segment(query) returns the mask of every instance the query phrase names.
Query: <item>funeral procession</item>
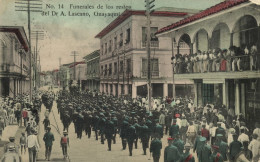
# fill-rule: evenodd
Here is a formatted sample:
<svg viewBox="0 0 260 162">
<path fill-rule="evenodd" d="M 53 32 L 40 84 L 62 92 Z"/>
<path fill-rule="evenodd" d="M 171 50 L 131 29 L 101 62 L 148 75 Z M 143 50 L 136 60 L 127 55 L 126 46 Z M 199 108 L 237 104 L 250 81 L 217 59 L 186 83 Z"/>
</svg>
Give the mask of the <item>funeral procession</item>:
<svg viewBox="0 0 260 162">
<path fill-rule="evenodd" d="M 171 162 L 260 162 L 260 0 L 62 0 L 0 0 L 0 162 L 42 162 L 46 161 L 59 162 Z"/>
</svg>

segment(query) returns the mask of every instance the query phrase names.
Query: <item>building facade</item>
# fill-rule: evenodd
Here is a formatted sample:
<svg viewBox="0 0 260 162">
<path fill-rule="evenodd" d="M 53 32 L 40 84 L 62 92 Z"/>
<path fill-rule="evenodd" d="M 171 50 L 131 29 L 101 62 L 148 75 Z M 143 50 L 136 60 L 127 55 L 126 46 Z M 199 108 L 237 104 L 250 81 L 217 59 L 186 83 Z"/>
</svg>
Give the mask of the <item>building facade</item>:
<svg viewBox="0 0 260 162">
<path fill-rule="evenodd" d="M 85 79 L 82 83 L 82 89 L 86 90 L 99 91 L 100 89 L 100 63 L 99 65 L 100 57 L 100 50 L 97 50 L 93 52 L 84 57 L 86 64 L 86 81 Z"/>
<path fill-rule="evenodd" d="M 100 38 L 100 91 L 114 96 L 123 95 L 128 95 L 135 99 L 138 96 L 147 96 L 147 66 L 146 37 L 146 20 L 145 11 L 139 11 L 127 10 L 123 13 L 100 32 L 95 38 Z M 155 11 L 151 16 L 151 32 L 152 36 L 151 41 L 151 55 L 152 81 L 152 93 L 153 97 L 172 96 L 172 73 L 168 71 L 172 67 L 171 62 L 172 50 L 171 45 L 165 44 L 171 39 L 167 37 L 158 39 L 154 35 L 158 29 L 159 29 L 170 24 L 170 22 L 176 22 L 189 14 L 186 12 L 179 12 Z"/>
<path fill-rule="evenodd" d="M 175 71 L 174 78 L 179 79 L 189 79 L 194 81 L 195 85 L 195 106 L 203 106 L 207 103 L 214 103 L 219 105 L 223 104 L 228 108 L 234 109 L 236 114 L 242 113 L 246 119 L 251 123 L 260 119 L 260 75 L 259 68 L 260 30 L 260 6 L 253 3 L 247 0 L 238 0 L 236 1 L 225 1 L 203 11 L 159 30 L 156 35 L 163 38 L 167 37 L 178 42 L 182 41 L 189 45 L 191 51 L 189 55 L 183 59 L 188 62 L 175 62 L 175 67 L 179 68 L 186 64 L 187 68 L 186 70 Z M 174 56 L 178 58 L 179 52 Z"/>
<path fill-rule="evenodd" d="M 15 97 L 19 94 L 28 93 L 30 89 L 29 72 L 30 63 L 29 46 L 26 34 L 23 27 L 11 26 L 0 26 L 0 96 L 6 96 Z"/>
</svg>

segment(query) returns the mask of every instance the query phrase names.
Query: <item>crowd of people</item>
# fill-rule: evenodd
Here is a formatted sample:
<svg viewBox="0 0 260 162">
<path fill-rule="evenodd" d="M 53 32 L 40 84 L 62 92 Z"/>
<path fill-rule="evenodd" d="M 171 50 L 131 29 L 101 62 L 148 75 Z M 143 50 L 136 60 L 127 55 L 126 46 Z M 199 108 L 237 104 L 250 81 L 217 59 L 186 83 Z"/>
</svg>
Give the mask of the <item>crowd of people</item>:
<svg viewBox="0 0 260 162">
<path fill-rule="evenodd" d="M 154 99 L 151 112 L 147 110 L 147 102 L 145 98 L 135 99 L 127 99 L 113 97 L 90 92 L 78 92 L 70 93 L 63 91 L 58 93 L 57 106 L 60 117 L 64 127 L 63 130 L 68 133 L 68 128 L 73 122 L 75 133 L 77 134 L 77 138 L 81 139 L 84 131 L 89 139 L 93 130 L 96 141 L 100 139 L 100 143 L 103 145 L 106 139 L 107 143 L 108 151 L 112 151 L 112 144 L 116 143 L 116 135 L 120 136 L 122 145 L 122 150 L 126 149 L 128 144 L 129 155 L 133 156 L 133 148 L 137 148 L 138 140 L 141 140 L 144 155 L 147 155 L 147 148 L 152 153 L 154 161 L 159 161 L 161 153 L 163 137 L 167 136 L 169 145 L 164 150 L 164 162 L 177 161 L 194 161 L 195 157 L 193 153 L 196 153 L 199 161 L 236 161 L 240 159 L 244 161 L 258 161 L 260 154 L 260 124 L 256 123 L 255 128 L 251 130 L 247 128 L 245 120 L 241 114 L 236 116 L 232 109 L 228 109 L 223 105 L 206 104 L 205 107 L 194 107 L 191 99 Z"/>
<path fill-rule="evenodd" d="M 259 61 L 258 57 L 257 49 L 256 45 L 252 45 L 251 47 L 243 46 L 241 47 L 231 46 L 228 50 L 226 49 L 221 50 L 220 48 L 210 50 L 206 51 L 200 51 L 200 50 L 196 53 L 188 55 L 186 53 L 185 55 L 179 54 L 172 58 L 175 66 L 175 73 L 179 74 L 186 73 L 198 73 L 213 72 L 217 72 L 221 71 L 223 72 L 238 71 L 255 70 L 259 69 Z"/>
<path fill-rule="evenodd" d="M 28 147 L 29 156 L 33 156 L 32 145 L 31 135 L 35 139 L 37 136 L 39 120 L 39 113 L 41 106 L 42 102 L 40 97 L 42 93 L 34 92 L 32 98 L 32 102 L 30 102 L 30 98 L 29 94 L 23 94 L 15 96 L 15 98 L 8 97 L 4 97 L 0 98 L 0 130 L 1 136 L 4 129 L 9 125 L 17 125 L 25 129 L 25 132 L 22 132 L 18 143 L 15 140 L 16 137 L 14 136 L 9 137 L 9 143 L 5 144 L 4 151 L 5 153 L 1 159 L 1 161 L 5 161 L 16 159 L 16 161 L 21 161 L 21 157 L 20 155 L 25 153 Z M 35 157 L 36 155 L 36 149 L 35 151 Z"/>
<path fill-rule="evenodd" d="M 20 149 L 22 155 L 28 147 L 30 162 L 36 161 L 36 153 L 39 148 L 37 137 L 37 131 L 39 123 L 39 118 L 38 113 L 43 102 L 47 110 L 44 114 L 43 124 L 46 131 L 43 137 L 45 144 L 45 152 L 46 160 L 50 160 L 54 136 L 51 131 L 49 115 L 52 111 L 53 102 L 56 98 L 58 112 L 63 125 L 63 135 L 60 140 L 60 143 L 64 158 L 68 157 L 67 148 L 69 145 L 68 133 L 77 133 L 77 138 L 81 139 L 84 131 L 88 138 L 92 136 L 102 144 L 107 143 L 108 151 L 112 151 L 113 144 L 120 142 L 122 145 L 122 151 L 128 148 L 129 156 L 134 156 L 134 149 L 137 149 L 140 140 L 144 156 L 149 151 L 152 155 L 154 162 L 158 162 L 161 157 L 161 151 L 165 162 L 194 162 L 196 158 L 200 162 L 232 161 L 257 162 L 260 158 L 260 122 L 255 123 L 254 128 L 248 126 L 242 114 L 236 115 L 233 109 L 227 108 L 219 103 L 215 104 L 208 103 L 203 107 L 195 107 L 192 98 L 161 98 L 153 99 L 151 109 L 148 108 L 148 103 L 146 98 L 142 98 L 132 99 L 128 98 L 109 96 L 95 92 L 74 90 L 73 92 L 63 91 L 59 91 L 56 96 L 51 92 L 45 92 L 37 95 L 33 98 L 33 102 L 29 103 L 28 97 L 17 99 L 5 99 L 1 101 L 4 113 L 0 113 L 5 120 L 4 124 L 10 121 L 6 108 L 13 107 L 14 111 L 21 110 L 19 118 L 15 118 L 18 121 L 24 120 L 23 124 L 26 128 L 20 139 Z M 10 143 L 5 147 L 6 152 L 10 153 L 19 152 L 14 142 L 14 137 L 10 137 Z M 166 138 L 168 142 L 168 146 L 164 146 L 161 142 Z M 73 132 L 69 132 L 69 126 L 73 123 L 74 128 Z M 121 140 L 117 141 L 119 135 Z"/>
</svg>

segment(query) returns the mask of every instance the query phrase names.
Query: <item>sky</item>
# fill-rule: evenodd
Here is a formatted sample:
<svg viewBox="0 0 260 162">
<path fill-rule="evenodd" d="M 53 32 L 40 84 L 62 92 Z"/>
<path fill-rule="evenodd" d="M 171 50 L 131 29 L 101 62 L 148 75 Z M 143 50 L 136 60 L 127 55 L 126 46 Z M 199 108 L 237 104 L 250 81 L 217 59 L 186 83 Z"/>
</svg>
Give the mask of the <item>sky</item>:
<svg viewBox="0 0 260 162">
<path fill-rule="evenodd" d="M 121 13 L 125 10 L 124 6 L 129 6 L 135 10 L 145 10 L 145 0 L 42 0 L 43 12 L 51 14 L 48 16 L 42 14 L 44 13 L 36 12 L 31 13 L 31 27 L 32 31 L 44 31 L 44 39 L 39 41 L 39 53 L 41 61 L 41 70 L 44 71 L 51 70 L 59 68 L 59 58 L 61 58 L 61 64 L 73 62 L 72 51 L 77 51 L 78 55 L 76 59 L 78 61 L 82 61 L 83 57 L 95 50 L 99 49 L 99 39 L 94 37 L 117 17 L 94 16 L 94 12 L 105 13 Z M 27 12 L 15 11 L 16 2 L 21 2 L 21 0 L 0 0 L 0 26 L 24 26 L 24 27 L 28 37 L 28 25 Z M 154 0 L 155 8 L 165 7 L 186 8 L 203 10 L 224 0 Z M 73 12 L 85 12 L 89 13 L 89 16 L 68 16 L 68 11 Z M 69 8 L 77 5 L 82 5 L 90 7 L 89 9 L 81 9 Z M 58 16 L 51 16 L 53 12 L 58 12 Z M 32 41 L 32 50 L 35 45 L 35 38 Z M 98 5 L 103 6 L 103 9 L 97 9 Z M 117 10 L 116 6 L 123 6 Z M 106 6 L 114 6 L 108 9 Z M 65 15 L 67 16 L 62 16 L 62 10 Z M 94 6 L 94 9 L 90 8 Z"/>
</svg>

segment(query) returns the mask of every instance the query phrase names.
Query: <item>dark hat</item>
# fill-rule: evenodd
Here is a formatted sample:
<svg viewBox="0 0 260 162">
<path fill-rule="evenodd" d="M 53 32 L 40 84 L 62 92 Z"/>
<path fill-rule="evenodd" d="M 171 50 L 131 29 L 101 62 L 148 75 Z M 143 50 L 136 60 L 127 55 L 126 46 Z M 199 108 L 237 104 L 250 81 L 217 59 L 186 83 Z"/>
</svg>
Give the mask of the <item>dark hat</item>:
<svg viewBox="0 0 260 162">
<path fill-rule="evenodd" d="M 9 136 L 9 140 L 15 140 L 15 137 L 11 136 L 10 138 Z"/>
</svg>

